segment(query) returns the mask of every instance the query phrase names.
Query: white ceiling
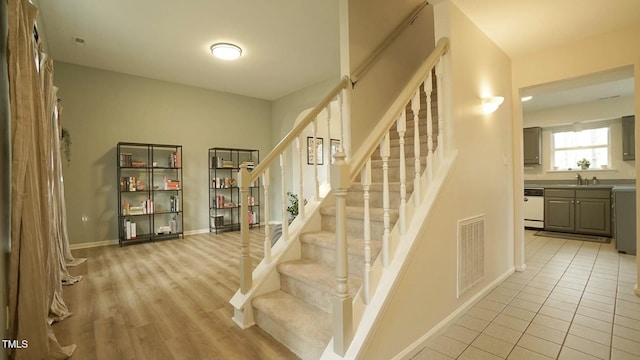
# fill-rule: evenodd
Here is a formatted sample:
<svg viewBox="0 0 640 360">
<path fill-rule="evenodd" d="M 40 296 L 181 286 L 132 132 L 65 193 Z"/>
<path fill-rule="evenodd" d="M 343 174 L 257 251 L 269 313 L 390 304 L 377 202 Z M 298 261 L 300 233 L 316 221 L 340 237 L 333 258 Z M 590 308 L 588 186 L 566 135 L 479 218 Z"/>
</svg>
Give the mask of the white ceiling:
<svg viewBox="0 0 640 360">
<path fill-rule="evenodd" d="M 339 46 L 338 3 L 345 0 L 200 0 L 180 1 L 158 0 L 34 0 L 41 11 L 39 26 L 44 35 L 49 53 L 59 61 L 271 100 L 339 74 Z M 456 5 L 483 31 L 512 58 L 640 23 L 640 0 L 452 0 Z M 209 50 L 211 44 L 222 41 L 238 43 L 244 50 L 244 55 L 237 62 L 225 62 L 211 57 Z M 85 39 L 84 47 L 75 45 L 74 36 Z"/>
</svg>

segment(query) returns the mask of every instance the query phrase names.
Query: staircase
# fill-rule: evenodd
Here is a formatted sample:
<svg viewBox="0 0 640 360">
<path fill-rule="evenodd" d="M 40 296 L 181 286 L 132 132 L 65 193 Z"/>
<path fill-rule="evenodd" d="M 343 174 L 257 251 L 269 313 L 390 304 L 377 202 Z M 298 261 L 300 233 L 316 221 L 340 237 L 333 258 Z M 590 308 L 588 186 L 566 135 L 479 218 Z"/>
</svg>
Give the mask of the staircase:
<svg viewBox="0 0 640 360">
<path fill-rule="evenodd" d="M 321 230 L 303 233 L 300 237 L 301 249 L 301 258 L 283 262 L 277 265 L 280 281 L 280 289 L 255 297 L 252 301 L 255 323 L 303 359 L 319 359 L 332 337 L 332 303 L 336 287 L 335 263 L 336 245 L 336 206 L 324 206 L 320 208 Z M 362 286 L 365 265 L 364 250 L 364 187 L 357 178 L 348 189 L 346 215 L 349 281 L 348 290 L 351 299 Z M 382 161 L 379 149 L 371 157 L 371 183 L 369 192 L 372 262 L 380 252 L 384 230 L 383 181 Z M 399 219 L 400 193 L 400 139 L 397 131 L 390 131 L 389 187 L 390 229 Z M 407 130 L 405 134 L 406 191 L 408 199 L 413 190 L 414 166 L 414 136 L 413 113 L 409 104 L 407 108 Z M 420 134 L 426 134 L 427 103 L 425 93 L 421 92 L 420 101 Z M 427 154 L 427 135 L 420 135 L 420 154 Z M 432 119 L 437 126 L 436 94 L 432 92 Z M 421 156 L 421 169 L 425 169 L 426 158 Z"/>
</svg>

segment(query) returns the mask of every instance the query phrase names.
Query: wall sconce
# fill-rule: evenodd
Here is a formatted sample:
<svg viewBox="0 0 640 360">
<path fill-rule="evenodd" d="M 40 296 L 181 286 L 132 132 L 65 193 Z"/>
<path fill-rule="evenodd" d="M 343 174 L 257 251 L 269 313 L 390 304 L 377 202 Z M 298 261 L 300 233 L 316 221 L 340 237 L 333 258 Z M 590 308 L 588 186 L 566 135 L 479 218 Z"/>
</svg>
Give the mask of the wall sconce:
<svg viewBox="0 0 640 360">
<path fill-rule="evenodd" d="M 493 96 L 489 97 L 484 97 L 483 96 L 482 101 L 483 113 L 488 114 L 496 111 L 499 107 L 504 101 L 504 97 L 498 96 Z"/>
</svg>

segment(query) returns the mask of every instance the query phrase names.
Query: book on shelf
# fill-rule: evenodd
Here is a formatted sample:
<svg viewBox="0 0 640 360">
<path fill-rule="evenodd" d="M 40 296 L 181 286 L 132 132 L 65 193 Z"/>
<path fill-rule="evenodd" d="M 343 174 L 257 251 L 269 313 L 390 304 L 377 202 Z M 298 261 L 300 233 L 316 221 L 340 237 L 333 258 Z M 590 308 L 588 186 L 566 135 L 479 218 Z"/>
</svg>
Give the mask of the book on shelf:
<svg viewBox="0 0 640 360">
<path fill-rule="evenodd" d="M 130 176 L 128 177 L 121 177 L 120 180 L 120 191 L 135 191 L 138 187 L 138 181 L 137 181 L 135 176 Z M 140 182 L 142 186 L 143 191 L 145 187 L 143 182 L 141 180 Z"/>
<path fill-rule="evenodd" d="M 256 224 L 257 220 L 257 217 L 255 211 L 248 211 L 248 223 L 251 225 Z"/>
<path fill-rule="evenodd" d="M 252 160 L 246 160 L 241 163 L 246 165 L 248 170 L 253 170 L 255 166 L 255 162 Z"/>
<path fill-rule="evenodd" d="M 119 161 L 120 167 L 131 167 L 132 165 L 132 154 L 130 153 L 121 152 L 120 155 Z"/>
<path fill-rule="evenodd" d="M 224 227 L 224 217 L 221 215 L 212 215 L 210 218 L 212 228 L 220 228 Z"/>
<path fill-rule="evenodd" d="M 123 223 L 123 235 L 124 239 L 129 240 L 136 239 L 137 237 L 137 228 L 136 223 L 133 222 L 128 219 L 125 219 Z"/>
<path fill-rule="evenodd" d="M 179 212 L 179 207 L 180 209 L 179 203 L 180 201 L 178 196 L 170 196 L 170 211 L 173 212 Z"/>
<path fill-rule="evenodd" d="M 170 179 L 166 176 L 163 177 L 164 185 L 164 190 L 179 190 L 180 188 L 180 180 L 176 180 Z"/>
<path fill-rule="evenodd" d="M 168 162 L 169 166 L 170 167 L 175 168 L 180 167 L 180 160 L 177 151 L 173 151 L 169 156 Z"/>
<path fill-rule="evenodd" d="M 121 213 L 123 216 L 132 215 L 139 215 L 154 214 L 154 207 L 153 200 L 148 199 L 139 202 L 139 205 L 132 206 L 130 203 L 125 200 L 122 200 L 121 207 Z"/>
<path fill-rule="evenodd" d="M 147 163 L 143 161 L 130 161 L 130 167 L 146 167 L 147 165 Z"/>
</svg>

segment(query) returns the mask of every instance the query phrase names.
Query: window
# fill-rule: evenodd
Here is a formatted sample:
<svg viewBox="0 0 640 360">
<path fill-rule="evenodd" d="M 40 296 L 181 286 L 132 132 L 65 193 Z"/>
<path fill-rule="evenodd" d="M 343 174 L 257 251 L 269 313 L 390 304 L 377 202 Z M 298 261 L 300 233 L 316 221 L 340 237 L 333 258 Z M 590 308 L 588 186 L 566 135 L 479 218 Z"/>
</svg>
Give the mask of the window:
<svg viewBox="0 0 640 360">
<path fill-rule="evenodd" d="M 589 168 L 596 168 L 607 167 L 609 164 L 609 126 L 573 131 L 564 129 L 552 132 L 553 168 L 559 170 L 567 170 L 580 168 L 577 162 L 585 157 L 590 163 Z"/>
</svg>

